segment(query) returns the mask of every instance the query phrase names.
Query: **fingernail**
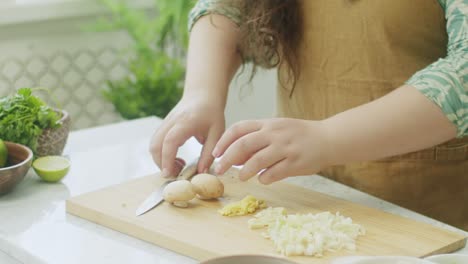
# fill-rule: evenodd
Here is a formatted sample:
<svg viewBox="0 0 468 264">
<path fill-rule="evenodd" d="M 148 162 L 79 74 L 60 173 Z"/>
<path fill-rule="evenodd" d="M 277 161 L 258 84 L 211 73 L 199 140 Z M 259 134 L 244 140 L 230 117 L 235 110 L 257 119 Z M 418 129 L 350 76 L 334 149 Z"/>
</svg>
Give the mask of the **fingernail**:
<svg viewBox="0 0 468 264">
<path fill-rule="evenodd" d="M 219 156 L 219 150 L 216 148 L 215 148 L 212 153 L 212 155 L 214 158 L 218 158 Z"/>
<path fill-rule="evenodd" d="M 261 184 L 265 185 L 269 185 L 273 182 L 271 180 L 266 177 L 263 177 L 259 176 L 258 180 Z"/>
<path fill-rule="evenodd" d="M 165 178 L 169 177 L 169 173 L 167 169 L 165 168 L 164 168 L 161 173 L 161 176 Z"/>
<path fill-rule="evenodd" d="M 250 178 L 254 176 L 247 174 L 244 173 L 244 174 L 239 175 L 239 179 L 242 181 L 246 181 L 250 179 Z"/>
<path fill-rule="evenodd" d="M 220 163 L 217 163 L 215 166 L 215 170 L 214 168 L 215 174 L 221 174 L 222 166 Z"/>
</svg>

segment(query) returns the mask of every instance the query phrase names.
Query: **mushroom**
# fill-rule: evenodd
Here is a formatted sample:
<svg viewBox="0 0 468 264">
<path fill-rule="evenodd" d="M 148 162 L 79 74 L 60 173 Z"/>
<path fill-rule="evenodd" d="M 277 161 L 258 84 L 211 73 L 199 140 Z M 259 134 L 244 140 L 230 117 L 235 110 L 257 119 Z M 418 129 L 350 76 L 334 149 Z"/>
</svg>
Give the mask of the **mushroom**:
<svg viewBox="0 0 468 264">
<path fill-rule="evenodd" d="M 218 177 L 210 174 L 203 173 L 197 175 L 192 178 L 191 182 L 194 190 L 197 194 L 199 199 L 211 199 L 218 198 L 222 196 L 224 192 L 224 184 L 220 181 Z"/>
<path fill-rule="evenodd" d="M 180 180 L 169 183 L 164 189 L 163 194 L 164 200 L 170 203 L 175 206 L 180 207 L 188 207 L 188 202 L 195 197 L 195 193 L 192 185 L 189 181 L 185 180 Z"/>
</svg>

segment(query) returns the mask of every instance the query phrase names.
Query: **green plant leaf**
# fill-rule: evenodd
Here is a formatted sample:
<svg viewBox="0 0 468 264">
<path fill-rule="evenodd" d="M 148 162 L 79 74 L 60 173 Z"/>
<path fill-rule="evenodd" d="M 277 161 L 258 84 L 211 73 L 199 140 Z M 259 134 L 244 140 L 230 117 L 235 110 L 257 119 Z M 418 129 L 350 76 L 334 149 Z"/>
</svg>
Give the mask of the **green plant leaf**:
<svg viewBox="0 0 468 264">
<path fill-rule="evenodd" d="M 124 1 L 106 0 L 99 0 L 109 11 L 112 15 L 99 19 L 96 23 L 95 31 L 110 30 L 120 30 L 126 32 L 133 41 L 131 50 L 132 54 L 129 64 L 130 75 L 116 81 L 108 81 L 106 86 L 102 93 L 105 99 L 112 102 L 117 111 L 125 118 L 131 119 L 151 115 L 156 115 L 164 118 L 180 99 L 183 89 L 183 80 L 185 72 L 184 63 L 188 38 L 186 27 L 188 20 L 188 14 L 195 2 L 186 0 L 154 1 L 154 8 L 150 10 L 137 10 L 129 7 Z"/>
<path fill-rule="evenodd" d="M 31 148 L 35 152 L 37 144 L 37 138 L 41 135 L 43 130 L 47 128 L 53 128 L 58 126 L 59 115 L 44 102 L 40 98 L 33 95 L 33 89 L 29 88 L 20 88 L 17 92 L 1 99 L 0 102 L 0 137 L 1 139 L 18 143 L 23 144 Z"/>
</svg>

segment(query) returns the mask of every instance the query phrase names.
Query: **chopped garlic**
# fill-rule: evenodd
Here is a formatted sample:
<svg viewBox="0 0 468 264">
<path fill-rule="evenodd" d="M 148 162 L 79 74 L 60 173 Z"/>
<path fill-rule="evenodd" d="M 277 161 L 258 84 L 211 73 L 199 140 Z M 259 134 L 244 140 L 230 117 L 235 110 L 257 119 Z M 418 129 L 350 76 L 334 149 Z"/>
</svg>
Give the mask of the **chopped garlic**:
<svg viewBox="0 0 468 264">
<path fill-rule="evenodd" d="M 250 214 L 255 212 L 257 209 L 261 209 L 266 207 L 266 205 L 264 201 L 263 200 L 259 200 L 253 196 L 249 195 L 248 195 L 240 201 L 229 204 L 225 206 L 225 207 L 218 211 L 221 215 L 226 216 L 238 216 Z"/>
<path fill-rule="evenodd" d="M 339 213 L 333 214 L 329 212 L 324 212 L 316 214 L 291 214 L 287 215 L 284 208 L 272 208 L 270 207 L 255 215 L 254 218 L 249 220 L 249 227 L 253 229 L 258 228 L 267 227 L 267 231 L 263 235 L 267 238 L 273 241 L 277 251 L 284 255 L 290 256 L 295 255 L 321 256 L 327 251 L 335 251 L 343 249 L 354 250 L 356 247 L 355 242 L 358 236 L 364 234 L 365 230 L 361 225 L 353 223 L 351 218 L 342 216 Z"/>
<path fill-rule="evenodd" d="M 261 211 L 254 216 L 254 218 L 248 220 L 248 225 L 250 229 L 257 229 L 267 227 L 271 225 L 275 222 L 277 218 L 281 216 L 286 215 L 286 209 L 282 207 L 278 207 L 274 208 L 270 207 L 266 209 Z"/>
</svg>

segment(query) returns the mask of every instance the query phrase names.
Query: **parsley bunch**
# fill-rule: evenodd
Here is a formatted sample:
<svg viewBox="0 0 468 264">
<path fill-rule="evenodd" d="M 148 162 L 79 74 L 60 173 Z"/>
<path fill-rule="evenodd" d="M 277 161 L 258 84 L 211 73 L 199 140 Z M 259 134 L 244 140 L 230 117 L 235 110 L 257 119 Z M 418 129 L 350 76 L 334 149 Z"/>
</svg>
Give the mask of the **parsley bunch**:
<svg viewBox="0 0 468 264">
<path fill-rule="evenodd" d="M 14 94 L 0 99 L 0 138 L 4 140 L 10 141 L 28 146 L 30 148 L 35 152 L 37 145 L 37 139 L 42 133 L 43 129 L 50 128 L 55 128 L 59 126 L 58 120 L 60 119 L 59 115 L 44 102 L 39 98 L 33 95 L 32 94 L 32 88 L 21 88 Z"/>
</svg>

